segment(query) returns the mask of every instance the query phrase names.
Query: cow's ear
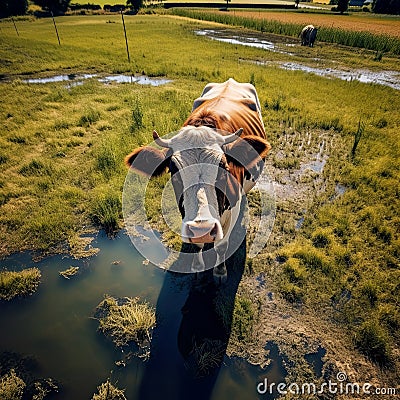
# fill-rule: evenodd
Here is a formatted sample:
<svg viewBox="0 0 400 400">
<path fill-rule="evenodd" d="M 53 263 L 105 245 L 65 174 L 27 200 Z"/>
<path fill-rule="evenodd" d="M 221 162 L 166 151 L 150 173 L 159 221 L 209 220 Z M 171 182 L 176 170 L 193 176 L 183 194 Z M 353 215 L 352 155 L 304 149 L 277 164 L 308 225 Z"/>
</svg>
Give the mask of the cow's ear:
<svg viewBox="0 0 400 400">
<path fill-rule="evenodd" d="M 158 149 L 146 146 L 135 149 L 132 153 L 131 153 L 125 157 L 125 164 L 134 170 L 147 176 L 154 176 L 154 177 L 162 175 L 167 170 L 170 156 L 167 154 L 168 150 L 166 149 L 162 151 Z"/>
<path fill-rule="evenodd" d="M 225 146 L 224 150 L 227 156 L 227 161 L 241 166 L 248 170 L 257 164 L 257 163 L 265 158 L 271 148 L 271 146 L 267 140 L 256 136 L 250 135 L 239 139 L 234 142 L 230 145 Z"/>
</svg>

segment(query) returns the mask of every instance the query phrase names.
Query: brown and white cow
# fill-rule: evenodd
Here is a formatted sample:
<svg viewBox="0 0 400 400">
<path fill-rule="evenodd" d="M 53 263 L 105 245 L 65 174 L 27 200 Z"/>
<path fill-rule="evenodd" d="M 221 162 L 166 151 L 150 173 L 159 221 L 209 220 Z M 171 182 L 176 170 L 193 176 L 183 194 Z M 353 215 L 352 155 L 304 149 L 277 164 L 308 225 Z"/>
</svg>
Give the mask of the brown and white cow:
<svg viewBox="0 0 400 400">
<path fill-rule="evenodd" d="M 302 46 L 306 46 L 313 47 L 316 37 L 318 30 L 318 28 L 317 28 L 312 25 L 306 25 L 302 30 L 300 34 L 301 40 L 301 44 Z"/>
<path fill-rule="evenodd" d="M 169 139 L 160 138 L 157 132 L 153 131 L 153 138 L 162 149 L 148 146 L 137 148 L 125 158 L 126 164 L 141 173 L 151 176 L 159 176 L 167 171 L 171 172 L 171 178 L 176 198 L 182 218 L 181 237 L 183 242 L 196 244 L 200 249 L 207 243 L 215 243 L 217 258 L 216 264 L 205 268 L 214 267 L 214 275 L 218 278 L 226 277 L 225 259 L 224 254 L 228 244 L 230 228 L 234 222 L 230 217 L 234 209 L 240 208 L 241 197 L 253 187 L 263 168 L 263 161 L 270 149 L 270 145 L 267 140 L 261 115 L 259 100 L 254 86 L 248 83 L 239 83 L 232 79 L 222 83 L 209 83 L 204 89 L 200 97 L 194 101 L 192 112 L 176 135 Z M 201 250 L 198 262 L 202 263 Z"/>
</svg>

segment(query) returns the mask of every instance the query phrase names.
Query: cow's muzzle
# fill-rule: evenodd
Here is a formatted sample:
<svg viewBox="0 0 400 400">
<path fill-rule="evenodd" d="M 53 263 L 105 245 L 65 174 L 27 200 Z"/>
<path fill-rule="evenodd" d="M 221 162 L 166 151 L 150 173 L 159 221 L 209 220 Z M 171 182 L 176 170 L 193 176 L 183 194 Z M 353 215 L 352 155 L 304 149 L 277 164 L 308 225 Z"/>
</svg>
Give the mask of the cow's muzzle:
<svg viewBox="0 0 400 400">
<path fill-rule="evenodd" d="M 211 243 L 221 240 L 223 236 L 222 228 L 220 222 L 214 219 L 208 220 L 199 220 L 189 221 L 184 224 L 182 232 L 182 237 L 183 241 L 192 243 L 196 244 Z"/>
</svg>

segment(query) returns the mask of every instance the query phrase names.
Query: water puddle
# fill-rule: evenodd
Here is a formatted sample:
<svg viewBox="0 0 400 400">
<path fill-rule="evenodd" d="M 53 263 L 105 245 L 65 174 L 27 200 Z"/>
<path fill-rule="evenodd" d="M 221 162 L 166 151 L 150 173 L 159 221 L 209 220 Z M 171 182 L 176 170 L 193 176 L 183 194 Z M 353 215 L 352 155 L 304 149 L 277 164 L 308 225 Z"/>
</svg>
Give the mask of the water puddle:
<svg viewBox="0 0 400 400">
<path fill-rule="evenodd" d="M 347 188 L 343 185 L 339 183 L 337 183 L 335 187 L 335 193 L 337 196 L 341 196 L 342 195 L 346 192 Z"/>
<path fill-rule="evenodd" d="M 323 172 L 323 169 L 327 161 L 327 156 L 322 153 L 324 153 L 325 141 L 323 140 L 320 144 L 319 152 L 315 155 L 315 159 L 312 160 L 307 162 L 302 162 L 300 165 L 300 171 L 303 172 L 307 170 L 311 170 L 312 171 L 319 174 Z"/>
<path fill-rule="evenodd" d="M 299 230 L 302 226 L 305 220 L 305 217 L 304 216 L 300 217 L 296 222 L 295 227 L 296 230 Z"/>
<path fill-rule="evenodd" d="M 334 193 L 330 196 L 329 200 L 332 201 L 336 200 L 338 198 L 343 195 L 348 189 L 347 187 L 339 183 L 336 183 L 335 188 L 335 189 Z"/>
<path fill-rule="evenodd" d="M 136 83 L 142 85 L 160 86 L 171 82 L 171 80 L 159 78 L 151 78 L 147 76 L 143 75 L 138 76 L 118 75 L 110 75 L 99 79 L 99 81 L 107 84 L 112 83 Z"/>
<path fill-rule="evenodd" d="M 316 376 L 318 378 L 322 377 L 323 366 L 324 364 L 323 358 L 326 354 L 326 349 L 319 347 L 317 351 L 318 352 L 306 354 L 304 357 L 313 369 Z"/>
<path fill-rule="evenodd" d="M 327 161 L 326 157 L 322 159 L 319 159 L 311 161 L 307 163 L 302 163 L 301 165 L 301 169 L 304 170 L 308 169 L 312 171 L 317 173 L 321 173 Z"/>
<path fill-rule="evenodd" d="M 318 76 L 336 78 L 347 81 L 358 81 L 364 83 L 372 83 L 387 86 L 400 91 L 400 73 L 393 71 L 384 71 L 376 72 L 365 70 L 349 70 L 347 71 L 329 68 L 324 68 L 312 67 L 298 63 L 288 62 L 286 63 L 280 63 L 279 66 L 284 69 L 295 71 L 301 71 L 314 74 Z"/>
<path fill-rule="evenodd" d="M 330 68 L 311 67 L 304 64 L 292 62 L 279 63 L 242 60 L 243 61 L 252 62 L 259 65 L 277 65 L 281 68 L 286 70 L 299 71 L 316 74 L 316 75 L 329 78 L 336 78 L 347 81 L 358 81 L 364 83 L 369 83 L 387 86 L 400 91 L 400 73 L 395 71 L 383 71 L 375 72 L 367 70 L 345 70 Z M 194 33 L 200 36 L 205 36 L 213 40 L 236 45 L 240 45 L 252 47 L 292 56 L 297 55 L 288 51 L 287 48 L 298 46 L 299 42 L 290 38 L 283 36 L 271 34 L 264 34 L 247 32 L 239 35 L 238 31 L 226 29 L 205 29 L 203 30 L 196 30 Z M 313 61 L 319 61 L 320 59 L 314 58 Z"/>
<path fill-rule="evenodd" d="M 84 74 L 80 75 L 74 74 L 68 74 L 64 75 L 59 75 L 50 77 L 38 78 L 30 78 L 22 81 L 25 83 L 34 84 L 43 84 L 59 82 L 68 81 L 74 82 L 78 82 L 89 79 L 93 78 L 97 75 L 91 74 Z"/>
<path fill-rule="evenodd" d="M 68 82 L 67 88 L 71 87 L 81 85 L 83 84 L 85 80 L 96 78 L 99 82 L 106 84 L 119 83 L 136 83 L 142 85 L 158 86 L 166 84 L 171 82 L 171 80 L 160 78 L 155 78 L 144 75 L 134 76 L 136 75 L 125 75 L 121 74 L 117 75 L 110 75 L 103 77 L 98 76 L 98 74 L 67 74 L 63 75 L 58 75 L 50 77 L 36 78 L 30 78 L 21 81 L 29 84 L 44 84 L 58 82 Z"/>
<path fill-rule="evenodd" d="M 272 37 L 275 42 L 261 38 L 259 34 L 255 33 L 246 32 L 246 35 L 239 35 L 237 32 L 229 30 L 221 30 L 205 29 L 203 30 L 196 30 L 195 33 L 200 36 L 205 36 L 213 40 L 236 45 L 242 45 L 266 50 L 291 55 L 295 55 L 286 51 L 285 51 L 283 46 L 289 46 L 287 47 L 295 46 L 295 42 L 285 37 L 281 37 L 277 35 L 269 34 L 268 37 Z"/>
<path fill-rule="evenodd" d="M 213 349 L 218 348 L 226 338 L 226 329 L 216 329 L 223 323 L 216 317 L 215 296 L 234 296 L 241 277 L 239 273 L 232 288 L 227 284 L 225 293 L 188 274 L 167 273 L 151 264 L 143 265 L 144 258 L 138 253 L 127 235 L 121 232 L 115 239 L 109 239 L 103 232 L 96 236 L 91 244 L 100 250 L 96 256 L 85 259 L 79 259 L 58 255 L 35 261 L 29 253 L 19 253 L 0 261 L 0 269 L 18 270 L 34 266 L 41 270 L 42 280 L 36 293 L 29 297 L 0 303 L 0 369 L 19 357 L 33 357 L 42 377 L 50 377 L 60 384 L 61 390 L 56 399 L 62 400 L 91 398 L 97 387 L 109 377 L 121 388 L 125 388 L 125 396 L 131 400 L 142 400 L 146 398 L 185 398 L 219 400 L 229 400 L 233 398 L 248 400 L 255 398 L 257 384 L 267 377 L 269 381 L 281 382 L 286 375 L 281 357 L 276 346 L 269 345 L 271 365 L 265 369 L 252 365 L 240 358 L 228 358 L 224 352 L 217 354 L 221 364 L 216 367 Z M 120 297 L 137 297 L 147 301 L 157 309 L 157 325 L 154 329 L 150 361 L 144 362 L 137 357 L 129 358 L 125 349 L 117 349 L 110 341 L 97 331 L 98 322 L 92 318 L 95 309 L 105 294 Z M 208 365 L 213 371 L 205 377 L 193 376 L 188 364 L 195 361 L 197 366 Z M 59 273 L 72 265 L 79 266 L 79 273 L 70 279 L 63 278 Z M 130 359 L 125 366 L 121 366 L 120 360 Z M 208 271 L 209 279 L 213 282 L 212 271 Z M 241 259 L 245 263 L 245 251 Z M 235 304 L 229 300 L 227 304 Z"/>
</svg>

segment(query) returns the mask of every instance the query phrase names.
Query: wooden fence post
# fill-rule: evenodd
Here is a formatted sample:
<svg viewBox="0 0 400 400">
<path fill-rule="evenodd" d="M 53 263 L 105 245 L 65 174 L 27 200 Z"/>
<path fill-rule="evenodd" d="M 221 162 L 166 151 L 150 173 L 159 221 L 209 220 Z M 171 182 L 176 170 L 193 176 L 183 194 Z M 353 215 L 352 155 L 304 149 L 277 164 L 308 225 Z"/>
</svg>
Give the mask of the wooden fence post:
<svg viewBox="0 0 400 400">
<path fill-rule="evenodd" d="M 123 10 L 121 10 L 121 14 L 123 26 L 125 39 L 126 47 L 128 62 L 129 64 L 130 62 L 130 58 L 128 42 L 126 30 L 124 19 L 123 12 Z"/>
<path fill-rule="evenodd" d="M 53 13 L 51 10 L 51 14 L 53 22 L 57 37 L 59 45 L 61 45 L 59 36 L 56 24 Z"/>
<path fill-rule="evenodd" d="M 19 37 L 19 33 L 16 25 L 15 22 L 14 18 L 12 16 L 12 21 L 17 34 Z"/>
</svg>

